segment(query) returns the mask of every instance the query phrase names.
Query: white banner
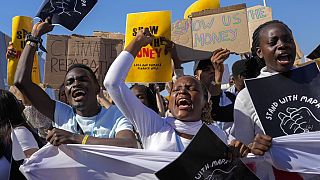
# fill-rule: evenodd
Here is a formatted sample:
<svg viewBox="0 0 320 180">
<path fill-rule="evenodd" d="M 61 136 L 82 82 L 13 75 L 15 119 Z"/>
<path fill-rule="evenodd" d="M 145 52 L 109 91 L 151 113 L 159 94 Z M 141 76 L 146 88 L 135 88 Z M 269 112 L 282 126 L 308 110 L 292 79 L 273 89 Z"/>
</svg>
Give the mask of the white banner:
<svg viewBox="0 0 320 180">
<path fill-rule="evenodd" d="M 181 154 L 177 152 L 165 152 L 126 148 L 97 145 L 63 145 L 56 147 L 48 144 L 24 162 L 20 169 L 28 179 L 39 180 L 45 180 L 70 179 L 84 180 L 91 179 L 156 179 L 154 173 L 161 169 L 177 158 Z M 270 152 L 258 157 L 251 155 L 247 158 L 243 158 L 244 162 L 253 161 L 269 161 L 275 168 L 287 171 L 309 174 L 319 174 L 310 179 L 319 179 L 320 169 L 320 132 L 312 132 L 308 133 L 291 135 L 274 138 Z"/>
<path fill-rule="evenodd" d="M 125 148 L 97 145 L 63 145 L 56 147 L 48 144 L 37 152 L 19 168 L 28 179 L 37 180 L 48 180 L 67 179 L 87 180 L 90 179 L 110 179 L 114 180 L 119 179 L 157 179 L 154 173 L 162 168 L 178 157 L 181 154 L 177 152 L 166 152 L 150 151 L 138 149 Z"/>
</svg>

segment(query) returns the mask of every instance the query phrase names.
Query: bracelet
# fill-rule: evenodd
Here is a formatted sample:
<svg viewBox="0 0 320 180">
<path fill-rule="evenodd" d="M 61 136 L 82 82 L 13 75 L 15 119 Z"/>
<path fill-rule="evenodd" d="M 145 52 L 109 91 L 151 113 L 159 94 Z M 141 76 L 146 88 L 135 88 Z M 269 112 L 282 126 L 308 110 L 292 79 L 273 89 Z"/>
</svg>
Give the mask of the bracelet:
<svg viewBox="0 0 320 180">
<path fill-rule="evenodd" d="M 83 146 L 85 143 L 86 145 L 87 140 L 89 136 L 90 135 L 85 135 L 82 141 Z"/>
<path fill-rule="evenodd" d="M 223 83 L 221 82 L 217 82 L 213 81 L 212 84 L 215 85 L 221 85 Z"/>
<path fill-rule="evenodd" d="M 41 50 L 47 53 L 47 52 L 43 45 L 42 44 L 43 40 L 39 37 L 35 37 L 30 34 L 32 33 L 28 33 L 26 36 L 25 41 L 27 42 L 31 42 L 36 43 Z"/>
</svg>

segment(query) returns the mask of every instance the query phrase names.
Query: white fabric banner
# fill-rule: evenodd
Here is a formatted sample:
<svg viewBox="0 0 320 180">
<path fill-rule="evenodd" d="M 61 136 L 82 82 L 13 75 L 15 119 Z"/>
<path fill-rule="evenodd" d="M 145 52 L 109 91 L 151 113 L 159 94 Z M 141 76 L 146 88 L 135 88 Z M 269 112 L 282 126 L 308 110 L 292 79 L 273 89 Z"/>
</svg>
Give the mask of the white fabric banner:
<svg viewBox="0 0 320 180">
<path fill-rule="evenodd" d="M 66 179 L 64 178 L 81 180 L 92 179 L 157 179 L 153 173 L 161 169 L 178 157 L 181 154 L 177 152 L 165 152 L 107 146 L 93 145 L 63 145 L 56 147 L 48 144 L 24 162 L 20 169 L 28 179 L 39 180 L 49 180 Z M 265 154 L 265 156 L 255 156 L 251 154 L 246 158 L 243 158 L 244 162 L 255 161 L 269 161 L 275 168 L 287 171 L 310 174 L 320 174 L 320 132 L 312 132 L 308 133 L 291 135 L 274 138 L 270 152 Z M 314 175 L 311 179 L 315 179 Z"/>
<path fill-rule="evenodd" d="M 147 180 L 152 179 L 157 179 L 154 173 L 164 167 L 178 157 L 181 154 L 177 152 L 168 152 L 150 151 L 138 149 L 124 148 L 107 146 L 93 145 L 63 145 L 56 147 L 48 144 L 37 152 L 27 160 L 24 163 L 20 168 L 23 173 L 28 179 L 37 180 L 48 180 L 67 179 L 87 180 L 90 179 L 110 179 L 114 180 L 119 179 L 143 179 Z"/>
<path fill-rule="evenodd" d="M 253 154 L 249 154 L 247 158 L 243 158 L 244 163 L 255 161 L 266 161 L 272 164 L 275 168 L 286 171 L 292 172 L 296 172 L 306 174 L 313 174 L 318 176 L 312 176 L 312 179 L 320 179 L 320 132 L 311 132 L 278 137 L 273 139 L 272 146 L 269 151 L 263 156 L 254 156 Z M 305 177 L 307 176 L 303 175 L 304 179 Z"/>
</svg>

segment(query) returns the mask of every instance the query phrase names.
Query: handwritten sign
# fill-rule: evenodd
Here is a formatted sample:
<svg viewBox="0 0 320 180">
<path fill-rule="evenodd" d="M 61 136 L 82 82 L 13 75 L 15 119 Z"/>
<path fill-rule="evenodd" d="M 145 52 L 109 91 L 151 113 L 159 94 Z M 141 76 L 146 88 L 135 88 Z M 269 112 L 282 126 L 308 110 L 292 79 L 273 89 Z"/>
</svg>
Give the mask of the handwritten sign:
<svg viewBox="0 0 320 180">
<path fill-rule="evenodd" d="M 249 31 L 250 45 L 251 47 L 252 41 L 252 37 L 253 33 L 260 25 L 264 23 L 272 20 L 272 9 L 269 7 L 258 5 L 256 6 L 255 6 L 247 8 L 247 14 Z"/>
<path fill-rule="evenodd" d="M 79 63 L 84 64 L 90 67 L 95 73 L 101 86 L 103 84 L 103 80 L 107 71 L 111 64 L 118 55 L 123 49 L 123 41 L 118 39 L 108 39 L 100 37 L 88 36 L 74 36 L 52 35 L 47 35 L 47 52 L 45 67 L 45 83 L 53 87 L 53 88 L 57 88 L 64 82 L 64 78 L 68 68 L 73 64 Z"/>
<path fill-rule="evenodd" d="M 193 49 L 200 50 L 209 51 L 213 51 L 219 48 L 225 48 L 235 52 L 240 53 L 249 52 L 250 48 L 249 43 L 248 30 L 247 17 L 246 12 L 245 5 L 239 5 L 234 7 L 231 12 L 229 9 L 225 9 L 221 8 L 215 11 L 212 11 L 213 13 L 218 12 L 217 14 L 213 14 L 209 15 L 208 16 L 206 12 L 202 17 L 200 12 L 198 18 L 193 15 L 192 22 L 193 45 Z M 210 11 L 206 11 L 209 13 L 210 14 Z"/>
<path fill-rule="evenodd" d="M 242 4 L 215 9 L 211 9 L 198 12 L 192 13 L 191 18 L 176 21 L 172 25 L 171 34 L 172 32 L 172 41 L 175 42 L 178 56 L 180 60 L 186 62 L 194 60 L 201 60 L 210 58 L 214 50 L 222 47 L 238 53 L 250 52 L 249 35 L 247 13 L 245 4 Z"/>
<path fill-rule="evenodd" d="M 165 37 L 170 40 L 171 34 L 170 28 L 171 17 L 171 13 L 168 11 L 157 11 L 153 12 L 146 12 L 127 14 L 126 39 L 126 46 L 130 43 L 133 38 L 137 35 L 138 31 L 145 28 L 149 28 L 150 32 L 156 37 L 151 44 L 144 47 L 139 51 L 131 68 L 126 79 L 126 82 L 139 82 L 143 83 L 158 82 L 167 82 L 171 80 L 172 73 L 171 66 L 171 61 L 170 54 L 165 55 L 164 51 L 165 47 L 165 43 L 159 37 Z"/>
</svg>

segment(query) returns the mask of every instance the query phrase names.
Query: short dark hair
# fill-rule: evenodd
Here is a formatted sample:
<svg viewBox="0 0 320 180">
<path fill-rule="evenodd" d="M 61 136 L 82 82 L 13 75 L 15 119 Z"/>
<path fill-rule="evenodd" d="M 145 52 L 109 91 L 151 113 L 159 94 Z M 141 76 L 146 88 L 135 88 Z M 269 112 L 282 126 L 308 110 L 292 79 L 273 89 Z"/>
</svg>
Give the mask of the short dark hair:
<svg viewBox="0 0 320 180">
<path fill-rule="evenodd" d="M 233 63 L 232 68 L 232 74 L 234 77 L 240 75 L 246 77 L 247 77 L 248 71 L 247 64 L 248 60 L 244 59 L 240 60 L 239 60 Z"/>
<path fill-rule="evenodd" d="M 95 74 L 91 68 L 83 64 L 74 64 L 70 66 L 67 71 L 65 76 L 73 69 L 77 68 L 81 68 L 87 70 L 92 77 L 92 78 L 97 85 L 99 85 L 97 78 Z"/>
</svg>

